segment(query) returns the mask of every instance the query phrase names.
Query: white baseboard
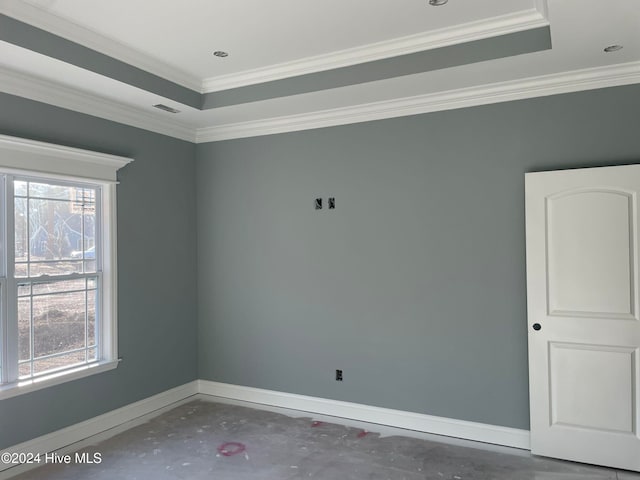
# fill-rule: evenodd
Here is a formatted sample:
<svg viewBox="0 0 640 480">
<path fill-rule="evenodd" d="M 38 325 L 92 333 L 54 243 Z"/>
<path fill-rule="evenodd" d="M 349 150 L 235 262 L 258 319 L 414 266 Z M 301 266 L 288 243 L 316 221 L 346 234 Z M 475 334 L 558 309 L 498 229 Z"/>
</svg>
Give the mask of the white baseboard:
<svg viewBox="0 0 640 480">
<path fill-rule="evenodd" d="M 62 454 L 70 453 L 104 440 L 144 422 L 196 397 L 248 404 L 256 408 L 276 409 L 302 412 L 316 416 L 340 418 L 346 424 L 353 426 L 372 424 L 402 430 L 412 437 L 411 433 L 432 434 L 527 450 L 530 449 L 529 431 L 378 407 L 262 389 L 202 380 L 197 380 L 82 422 L 8 448 L 0 452 L 39 453 L 43 455 L 50 452 Z M 18 465 L 14 466 L 0 463 L 0 480 L 4 480 L 35 467 L 39 464 Z M 397 434 L 402 432 L 386 429 L 387 433 Z"/>
<path fill-rule="evenodd" d="M 1 451 L 0 455 L 5 452 L 39 453 L 43 455 L 49 452 L 57 452 L 61 454 L 70 453 L 84 447 L 104 440 L 144 422 L 180 404 L 188 401 L 198 393 L 198 382 L 194 381 L 183 385 L 79 423 L 31 440 L 13 446 Z M 14 466 L 0 463 L 0 480 L 4 480 L 25 471 L 40 466 L 37 464 L 18 465 Z"/>
<path fill-rule="evenodd" d="M 453 419 L 359 404 L 261 389 L 203 380 L 198 380 L 198 390 L 201 395 L 205 395 L 288 409 L 393 427 L 411 431 L 433 434 L 528 450 L 530 449 L 530 431 Z"/>
</svg>

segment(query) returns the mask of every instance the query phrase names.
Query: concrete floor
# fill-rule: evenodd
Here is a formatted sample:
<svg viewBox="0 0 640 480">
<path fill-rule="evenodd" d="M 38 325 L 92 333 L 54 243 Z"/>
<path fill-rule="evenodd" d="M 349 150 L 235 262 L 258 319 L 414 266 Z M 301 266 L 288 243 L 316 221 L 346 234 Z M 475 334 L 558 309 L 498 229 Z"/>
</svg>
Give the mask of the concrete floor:
<svg viewBox="0 0 640 480">
<path fill-rule="evenodd" d="M 398 480 L 638 480 L 640 475 L 531 456 L 521 451 L 491 447 L 469 443 L 475 447 L 397 436 L 382 437 L 378 434 L 336 424 L 314 421 L 310 418 L 293 418 L 282 414 L 237 406 L 200 401 L 195 401 L 176 408 L 150 421 L 84 450 L 92 458 L 94 453 L 101 453 L 102 463 L 95 464 L 46 465 L 18 476 L 14 480 L 36 479 L 41 480 L 167 480 L 171 479 L 266 480 L 318 479 L 331 480 L 360 480 L 365 479 Z"/>
</svg>

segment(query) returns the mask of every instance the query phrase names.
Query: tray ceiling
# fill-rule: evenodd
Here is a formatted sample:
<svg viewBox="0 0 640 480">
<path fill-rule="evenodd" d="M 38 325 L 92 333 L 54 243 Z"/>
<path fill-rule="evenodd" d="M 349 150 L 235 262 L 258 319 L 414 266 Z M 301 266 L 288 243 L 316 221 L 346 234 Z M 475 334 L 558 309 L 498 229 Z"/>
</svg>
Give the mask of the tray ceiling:
<svg viewBox="0 0 640 480">
<path fill-rule="evenodd" d="M 326 126 L 595 88 L 640 82 L 640 3 L 635 0 L 484 0 L 451 0 L 442 7 L 429 7 L 427 0 L 360 0 L 311 2 L 307 0 L 186 0 L 182 2 L 135 0 L 0 0 L 0 87 L 2 91 L 194 141 L 208 141 Z M 175 115 L 153 108 L 159 102 L 181 112 Z M 623 50 L 605 54 L 605 46 L 623 44 Z M 223 58 L 212 55 L 218 49 L 230 53 Z"/>
</svg>

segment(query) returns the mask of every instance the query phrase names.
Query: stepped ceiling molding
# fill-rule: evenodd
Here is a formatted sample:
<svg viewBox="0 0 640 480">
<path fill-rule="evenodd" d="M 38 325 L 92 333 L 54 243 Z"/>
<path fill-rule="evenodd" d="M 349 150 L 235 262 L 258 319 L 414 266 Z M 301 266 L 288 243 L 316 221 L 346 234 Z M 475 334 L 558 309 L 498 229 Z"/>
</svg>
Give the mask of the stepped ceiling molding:
<svg viewBox="0 0 640 480">
<path fill-rule="evenodd" d="M 636 0 L 449 0 L 445 6 L 432 7 L 427 0 L 348 0 L 271 0 L 185 0 L 181 2 L 131 0 L 0 0 L 0 91 L 199 143 L 347 124 L 640 82 L 640 3 Z M 611 45 L 622 45 L 622 50 L 604 52 Z M 178 114 L 153 107 L 162 104 Z"/>
</svg>

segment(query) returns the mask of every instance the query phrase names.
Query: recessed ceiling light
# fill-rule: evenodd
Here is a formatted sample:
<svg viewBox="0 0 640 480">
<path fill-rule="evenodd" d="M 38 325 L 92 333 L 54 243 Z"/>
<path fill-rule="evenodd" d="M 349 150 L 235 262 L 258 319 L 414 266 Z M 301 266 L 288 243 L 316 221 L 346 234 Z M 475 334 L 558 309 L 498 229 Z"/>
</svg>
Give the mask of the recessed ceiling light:
<svg viewBox="0 0 640 480">
<path fill-rule="evenodd" d="M 429 0 L 429 5 L 434 6 L 440 6 L 444 5 L 449 1 L 447 0 Z"/>
<path fill-rule="evenodd" d="M 617 45 L 611 45 L 604 48 L 604 52 L 610 53 L 613 52 L 621 50 L 624 47 L 621 45 L 615 44 Z"/>
<path fill-rule="evenodd" d="M 222 58 L 227 57 L 229 56 L 228 52 L 222 51 L 216 51 L 212 54 L 215 56 Z"/>
</svg>

